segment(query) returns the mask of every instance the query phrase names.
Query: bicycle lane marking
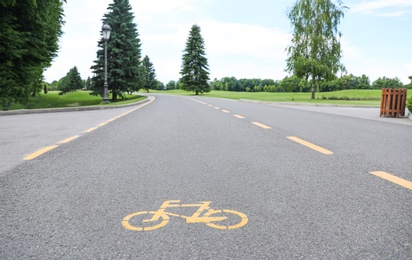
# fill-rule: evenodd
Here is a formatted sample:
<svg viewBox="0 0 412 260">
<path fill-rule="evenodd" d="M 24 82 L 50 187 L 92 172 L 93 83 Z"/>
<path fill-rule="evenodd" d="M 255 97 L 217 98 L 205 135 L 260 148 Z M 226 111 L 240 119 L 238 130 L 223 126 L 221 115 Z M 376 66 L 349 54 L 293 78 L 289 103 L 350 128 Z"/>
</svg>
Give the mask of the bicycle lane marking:
<svg viewBox="0 0 412 260">
<path fill-rule="evenodd" d="M 197 204 L 173 204 L 181 202 L 178 200 L 168 200 L 163 203 L 157 211 L 141 211 L 130 214 L 123 218 L 122 222 L 122 226 L 126 229 L 134 231 L 151 231 L 159 229 L 165 226 L 169 223 L 170 217 L 177 217 L 185 219 L 187 224 L 203 223 L 209 227 L 221 230 L 230 230 L 240 228 L 244 226 L 248 223 L 248 218 L 244 213 L 233 210 L 216 210 L 209 207 L 212 201 L 204 201 Z M 181 215 L 170 212 L 166 212 L 166 208 L 187 208 L 190 207 L 198 207 L 195 213 L 190 216 Z M 133 220 L 131 219 L 141 216 L 149 214 L 148 219 Z M 233 224 L 233 219 L 229 216 L 238 216 L 234 219 L 237 223 Z M 226 222 L 222 224 L 221 221 L 224 221 L 230 219 L 229 223 Z M 147 227 L 144 223 L 149 223 Z M 151 227 L 150 223 L 154 223 Z M 136 224 L 137 221 L 141 224 Z M 221 214 L 217 216 L 214 214 Z M 229 218 L 227 215 L 228 212 Z"/>
<path fill-rule="evenodd" d="M 82 135 L 77 135 L 70 137 L 56 143 L 58 144 L 50 146 L 49 146 L 39 149 L 39 150 L 24 157 L 23 160 L 27 161 L 32 160 L 56 148 L 60 146 L 59 145 L 68 143 L 80 137 Z M 82 132 L 82 134 L 86 134 L 91 132 L 103 126 L 135 111 L 151 103 L 155 100 L 155 97 L 151 97 L 151 100 L 127 112 L 115 117 L 97 125 L 97 126 L 90 128 Z"/>
</svg>

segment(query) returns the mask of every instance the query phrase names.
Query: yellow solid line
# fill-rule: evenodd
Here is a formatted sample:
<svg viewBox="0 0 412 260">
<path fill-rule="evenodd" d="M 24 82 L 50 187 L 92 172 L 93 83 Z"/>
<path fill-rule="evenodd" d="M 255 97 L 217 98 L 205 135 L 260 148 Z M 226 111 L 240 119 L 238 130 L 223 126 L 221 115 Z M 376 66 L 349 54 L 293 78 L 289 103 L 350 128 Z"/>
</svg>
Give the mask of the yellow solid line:
<svg viewBox="0 0 412 260">
<path fill-rule="evenodd" d="M 237 114 L 233 115 L 235 117 L 241 119 L 243 119 L 246 118 L 240 115 L 235 115 Z"/>
<path fill-rule="evenodd" d="M 225 113 L 230 113 L 230 111 L 224 110 L 221 111 Z"/>
<path fill-rule="evenodd" d="M 91 128 L 83 132 L 84 133 L 88 133 L 93 131 L 97 129 L 99 127 L 95 127 Z"/>
<path fill-rule="evenodd" d="M 288 139 L 296 142 L 314 150 L 324 154 L 326 155 L 330 155 L 334 153 L 328 150 L 313 144 L 303 140 L 296 137 L 287 137 Z"/>
<path fill-rule="evenodd" d="M 45 153 L 58 147 L 59 146 L 49 146 L 44 148 L 43 148 L 40 150 L 25 157 L 24 160 L 31 160 Z"/>
<path fill-rule="evenodd" d="M 77 135 L 72 137 L 71 137 L 61 141 L 56 144 L 64 144 L 74 140 L 78 138 L 79 137 L 81 136 Z"/>
<path fill-rule="evenodd" d="M 104 126 L 105 125 L 109 123 L 110 122 L 104 122 L 96 126 L 99 127 Z"/>
<path fill-rule="evenodd" d="M 370 174 L 372 174 L 376 176 L 386 180 L 404 187 L 412 190 L 412 182 L 393 175 L 382 171 L 377 171 L 375 172 L 370 172 Z"/>
<path fill-rule="evenodd" d="M 264 129 L 270 129 L 272 128 L 268 126 L 260 123 L 258 122 L 252 122 L 252 124 L 253 124 Z"/>
</svg>

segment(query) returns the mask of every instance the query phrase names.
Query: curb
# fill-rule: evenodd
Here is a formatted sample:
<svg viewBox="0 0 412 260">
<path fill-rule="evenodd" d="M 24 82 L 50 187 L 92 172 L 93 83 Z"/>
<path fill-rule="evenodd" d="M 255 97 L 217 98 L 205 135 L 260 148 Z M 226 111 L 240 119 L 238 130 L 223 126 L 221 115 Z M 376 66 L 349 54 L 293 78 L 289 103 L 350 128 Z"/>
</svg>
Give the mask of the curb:
<svg viewBox="0 0 412 260">
<path fill-rule="evenodd" d="M 39 109 L 26 109 L 7 111 L 0 111 L 0 116 L 15 115 L 37 114 L 46 113 L 70 112 L 83 111 L 103 110 L 130 107 L 134 106 L 151 101 L 153 98 L 152 96 L 148 96 L 147 98 L 136 103 L 128 104 L 124 105 L 110 106 L 95 106 L 75 107 L 61 108 Z"/>
</svg>

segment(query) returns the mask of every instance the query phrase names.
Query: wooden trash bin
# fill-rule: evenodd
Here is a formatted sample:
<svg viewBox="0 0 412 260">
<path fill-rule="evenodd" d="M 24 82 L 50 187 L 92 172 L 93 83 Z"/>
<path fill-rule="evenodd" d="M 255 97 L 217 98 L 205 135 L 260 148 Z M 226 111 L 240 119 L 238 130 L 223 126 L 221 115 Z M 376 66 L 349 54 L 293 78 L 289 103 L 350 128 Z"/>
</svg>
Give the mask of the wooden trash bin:
<svg viewBox="0 0 412 260">
<path fill-rule="evenodd" d="M 407 93 L 407 89 L 399 89 L 383 88 L 382 91 L 381 105 L 380 112 L 380 116 L 389 116 L 399 118 L 399 116 L 405 116 L 406 101 Z"/>
</svg>

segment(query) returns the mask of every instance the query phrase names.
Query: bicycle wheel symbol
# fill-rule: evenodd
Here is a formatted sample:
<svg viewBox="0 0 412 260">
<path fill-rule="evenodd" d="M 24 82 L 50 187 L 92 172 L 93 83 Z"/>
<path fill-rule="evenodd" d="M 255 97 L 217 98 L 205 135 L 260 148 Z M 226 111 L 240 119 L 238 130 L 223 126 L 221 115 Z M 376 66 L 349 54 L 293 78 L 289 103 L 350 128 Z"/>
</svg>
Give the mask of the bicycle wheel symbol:
<svg viewBox="0 0 412 260">
<path fill-rule="evenodd" d="M 122 225 L 127 229 L 135 231 L 150 231 L 158 229 L 163 227 L 168 224 L 169 220 L 169 216 L 167 215 L 160 215 L 160 221 L 159 223 L 155 222 L 151 222 L 155 224 L 153 225 L 150 224 L 144 227 L 134 226 L 136 225 L 131 225 L 129 221 L 133 218 L 138 216 L 145 215 L 149 215 L 144 217 L 142 220 L 140 217 L 142 223 L 139 223 L 139 225 L 144 225 L 145 220 L 151 219 L 151 218 L 158 213 L 151 211 L 150 212 L 146 211 L 141 211 L 143 212 L 139 212 L 133 213 L 125 217 L 122 222 Z"/>
<path fill-rule="evenodd" d="M 233 229 L 240 228 L 246 225 L 248 221 L 248 219 L 246 215 L 240 212 L 232 210 L 228 210 L 224 209 L 226 210 L 209 210 L 206 214 L 205 212 L 204 217 L 215 217 L 224 216 L 228 218 L 231 221 L 236 218 L 232 216 L 234 215 L 238 216 L 237 217 L 237 220 L 240 216 L 240 220 L 241 219 L 239 223 L 234 222 L 236 223 L 231 222 L 227 225 L 223 225 L 226 223 L 223 221 L 205 223 L 207 226 L 218 229 L 223 230 L 229 230 Z"/>
</svg>

